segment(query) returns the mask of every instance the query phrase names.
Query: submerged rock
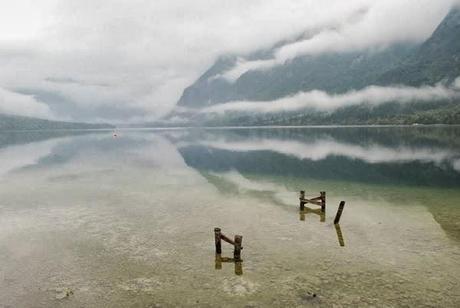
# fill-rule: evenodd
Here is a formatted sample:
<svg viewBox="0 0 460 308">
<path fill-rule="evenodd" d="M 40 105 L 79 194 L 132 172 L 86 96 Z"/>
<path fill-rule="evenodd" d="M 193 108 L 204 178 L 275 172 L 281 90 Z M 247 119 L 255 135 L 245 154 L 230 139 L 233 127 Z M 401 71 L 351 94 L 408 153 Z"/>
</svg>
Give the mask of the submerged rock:
<svg viewBox="0 0 460 308">
<path fill-rule="evenodd" d="M 59 300 L 67 298 L 75 293 L 69 288 L 56 288 L 55 291 L 56 292 L 55 299 Z"/>
</svg>

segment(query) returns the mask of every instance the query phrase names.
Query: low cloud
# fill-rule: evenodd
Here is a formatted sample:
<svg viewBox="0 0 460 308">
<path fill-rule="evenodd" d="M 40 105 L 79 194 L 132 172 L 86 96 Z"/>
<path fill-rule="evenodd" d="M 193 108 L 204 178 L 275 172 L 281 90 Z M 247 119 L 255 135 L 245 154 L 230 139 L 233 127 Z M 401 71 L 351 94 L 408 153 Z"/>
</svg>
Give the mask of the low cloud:
<svg viewBox="0 0 460 308">
<path fill-rule="evenodd" d="M 240 58 L 233 68 L 218 76 L 232 82 L 236 81 L 241 75 L 250 70 L 265 70 L 284 63 L 297 57 L 327 53 L 356 51 L 372 48 L 384 48 L 391 44 L 403 42 L 421 42 L 430 36 L 440 21 L 456 1 L 455 0 L 437 1 L 434 7 L 432 0 L 410 0 L 406 1 L 392 0 L 385 1 L 374 1 L 364 13 L 356 17 L 356 13 L 352 14 L 353 18 L 334 27 L 327 27 L 310 37 L 283 45 L 274 50 L 273 57 L 265 60 L 252 61 Z M 411 22 L 406 22 L 409 17 Z"/>
<path fill-rule="evenodd" d="M 254 70 L 262 70 L 269 69 L 278 64 L 278 62 L 274 59 L 264 60 L 246 61 L 243 57 L 238 57 L 235 66 L 222 74 L 219 74 L 210 78 L 213 79 L 223 78 L 229 81 L 233 82 L 237 80 L 240 76 L 249 71 Z"/>
<path fill-rule="evenodd" d="M 50 110 L 57 118 L 81 121 L 106 120 L 120 122 L 154 120 L 167 114 L 174 108 L 184 89 L 191 84 L 222 55 L 240 55 L 239 67 L 231 78 L 236 78 L 247 70 L 266 68 L 300 55 L 361 48 L 398 41 L 412 40 L 419 41 L 427 37 L 446 14 L 453 0 L 321 0 L 224 0 L 220 1 L 210 0 L 183 1 L 179 0 L 98 0 L 97 4 L 92 0 L 45 0 L 41 1 L 18 0 L 1 2 L 0 8 L 0 87 L 11 91 L 31 94 L 41 99 L 29 106 L 35 106 L 28 111 L 17 104 L 14 109 L 22 114 L 38 116 L 50 116 Z M 246 56 L 258 50 L 265 50 L 283 41 L 291 43 L 277 49 L 272 59 L 265 61 L 248 62 Z M 296 43 L 292 42 L 303 35 L 305 39 Z M 12 106 L 1 106 L 3 110 L 12 110 Z M 305 33 L 317 33 L 308 39 Z M 49 111 L 42 105 L 47 103 Z"/>
<path fill-rule="evenodd" d="M 449 86 L 438 84 L 434 86 L 413 87 L 403 86 L 394 86 L 390 87 L 372 86 L 367 87 L 361 90 L 354 90 L 341 94 L 329 94 L 323 91 L 315 90 L 307 92 L 301 92 L 294 95 L 270 101 L 235 101 L 204 108 L 199 111 L 202 113 L 224 113 L 229 111 L 244 112 L 252 112 L 267 113 L 289 111 L 293 111 L 303 109 L 312 109 L 320 111 L 331 111 L 340 108 L 365 103 L 371 105 L 377 105 L 389 102 L 397 102 L 402 103 L 415 102 L 438 101 L 460 98 L 460 76 Z"/>
<path fill-rule="evenodd" d="M 54 117 L 51 112 L 49 107 L 45 104 L 36 100 L 33 96 L 16 93 L 2 88 L 0 88 L 0 114 L 6 114 L 23 116 L 36 117 L 47 119 L 52 119 Z"/>
<path fill-rule="evenodd" d="M 361 7 L 371 0 L 350 0 L 345 3 L 339 0 L 325 0 L 320 3 L 314 0 L 257 0 L 253 1 L 239 0 L 226 1 L 200 0 L 195 1 L 165 0 L 145 1 L 99 0 L 96 6 L 93 0 L 70 1 L 48 0 L 40 1 L 18 0 L 13 3 L 0 6 L 0 86 L 14 91 L 42 96 L 43 100 L 57 116 L 86 121 L 103 120 L 122 122 L 154 120 L 168 114 L 175 106 L 184 88 L 190 85 L 220 56 L 226 54 L 247 54 L 299 34 L 310 28 L 327 23 Z M 21 16 L 18 21 L 8 16 Z"/>
</svg>

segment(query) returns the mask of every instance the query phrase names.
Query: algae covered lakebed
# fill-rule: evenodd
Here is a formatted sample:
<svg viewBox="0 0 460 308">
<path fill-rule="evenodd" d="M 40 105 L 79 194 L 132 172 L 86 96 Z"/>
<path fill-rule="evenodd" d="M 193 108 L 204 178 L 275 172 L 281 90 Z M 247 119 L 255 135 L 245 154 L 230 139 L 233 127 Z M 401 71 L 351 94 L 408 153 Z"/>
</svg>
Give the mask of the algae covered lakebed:
<svg viewBox="0 0 460 308">
<path fill-rule="evenodd" d="M 458 307 L 460 303 L 460 140 L 460 127 L 312 127 L 304 128 L 120 130 L 115 138 L 111 131 L 70 131 L 0 132 L 0 307 L 174 307 L 178 306 L 221 307 L 331 307 L 335 306 L 436 307 Z M 235 264 L 225 263 L 216 271 L 213 228 L 217 226 L 227 235 L 243 234 L 242 275 L 235 275 Z M 311 198 L 323 190 L 327 192 L 327 205 L 324 220 L 314 212 L 299 213 L 298 194 L 301 189 Z M 346 201 L 339 232 L 332 222 L 340 200 Z M 224 243 L 223 254 L 231 257 L 232 247 Z"/>
</svg>

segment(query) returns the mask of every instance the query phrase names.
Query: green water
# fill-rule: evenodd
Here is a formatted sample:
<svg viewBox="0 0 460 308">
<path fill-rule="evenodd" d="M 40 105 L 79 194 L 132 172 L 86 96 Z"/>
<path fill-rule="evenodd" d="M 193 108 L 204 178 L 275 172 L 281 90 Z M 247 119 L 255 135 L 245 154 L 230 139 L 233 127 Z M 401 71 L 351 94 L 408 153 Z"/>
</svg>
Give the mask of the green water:
<svg viewBox="0 0 460 308">
<path fill-rule="evenodd" d="M 460 300 L 460 127 L 401 127 L 337 128 L 295 128 L 176 130 L 120 130 L 115 138 L 111 131 L 0 132 L 0 307 L 174 307 L 178 306 L 221 307 L 339 307 L 343 306 L 412 307 L 459 307 Z M 213 230 L 217 225 L 228 236 L 243 234 L 242 275 L 235 275 L 235 263 L 222 263 L 222 269 L 216 269 Z M 312 204 L 312 211 L 299 214 L 298 193 L 305 189 L 307 197 L 317 197 L 320 191 L 326 191 L 326 212 L 323 218 Z M 338 228 L 334 226 L 333 220 L 340 200 L 347 202 Z M 232 247 L 224 243 L 223 257 L 232 257 Z"/>
</svg>

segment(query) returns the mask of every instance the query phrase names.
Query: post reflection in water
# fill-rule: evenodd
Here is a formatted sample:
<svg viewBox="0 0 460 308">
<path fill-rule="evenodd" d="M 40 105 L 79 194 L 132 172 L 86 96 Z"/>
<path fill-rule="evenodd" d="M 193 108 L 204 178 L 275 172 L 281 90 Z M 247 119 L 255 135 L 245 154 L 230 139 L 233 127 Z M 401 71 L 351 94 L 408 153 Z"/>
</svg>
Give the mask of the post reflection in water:
<svg viewBox="0 0 460 308">
<path fill-rule="evenodd" d="M 320 222 L 325 222 L 325 212 L 322 212 L 321 209 L 312 209 L 308 207 L 304 207 L 306 208 L 302 212 L 302 210 L 299 211 L 300 221 L 305 221 L 306 219 L 306 214 L 311 213 L 320 216 Z M 340 225 L 341 224 L 334 224 L 334 225 L 338 240 L 340 246 L 344 248 L 345 244 L 342 231 Z"/>
<path fill-rule="evenodd" d="M 222 257 L 220 254 L 216 254 L 215 257 L 215 269 L 218 270 L 222 269 L 222 263 L 234 263 L 235 270 L 235 274 L 239 276 L 241 276 L 243 273 L 242 261 L 235 261 L 235 259 L 226 257 Z"/>
<path fill-rule="evenodd" d="M 305 207 L 305 209 L 299 211 L 300 219 L 301 221 L 305 221 L 306 214 L 311 213 L 320 216 L 320 222 L 325 222 L 325 212 L 324 212 L 320 209 L 314 209 L 307 207 Z"/>
<path fill-rule="evenodd" d="M 335 229 L 337 234 L 338 242 L 339 240 L 339 245 L 343 247 L 345 246 L 343 235 L 340 227 L 340 224 L 334 224 Z"/>
</svg>

